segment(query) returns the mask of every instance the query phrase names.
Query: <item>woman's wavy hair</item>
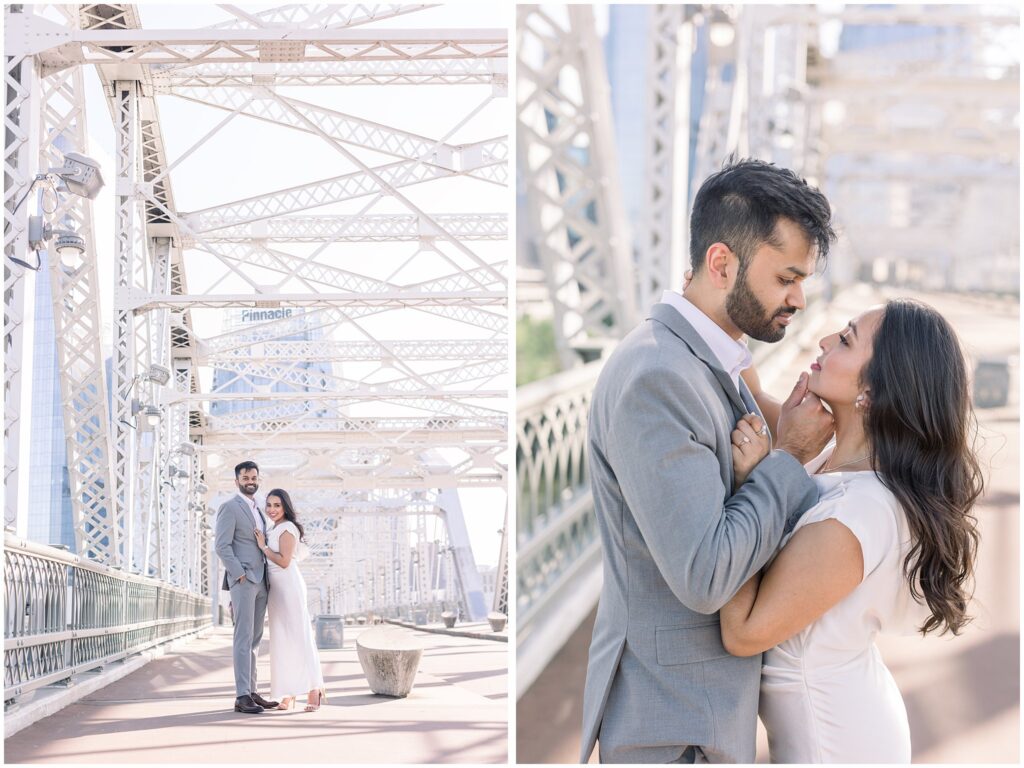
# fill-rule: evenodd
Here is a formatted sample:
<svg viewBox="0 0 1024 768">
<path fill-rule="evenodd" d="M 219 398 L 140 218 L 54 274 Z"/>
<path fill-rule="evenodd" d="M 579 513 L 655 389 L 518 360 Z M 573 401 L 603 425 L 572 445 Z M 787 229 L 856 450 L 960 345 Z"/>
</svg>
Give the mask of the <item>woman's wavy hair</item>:
<svg viewBox="0 0 1024 768">
<path fill-rule="evenodd" d="M 282 489 L 273 489 L 266 494 L 267 501 L 269 502 L 270 497 L 275 496 L 280 499 L 284 510 L 284 516 L 286 520 L 293 523 L 299 531 L 299 540 L 304 542 L 304 527 L 298 522 L 292 501 L 288 493 Z"/>
<path fill-rule="evenodd" d="M 883 483 L 895 495 L 905 513 L 912 536 L 912 547 L 903 564 L 914 599 L 926 603 L 932 614 L 919 629 L 924 635 L 935 630 L 957 634 L 971 620 L 966 608 L 972 596 L 974 567 L 979 539 L 976 518 L 970 513 L 984 486 L 981 468 L 973 450 L 978 428 L 971 401 L 965 357 L 953 328 L 937 311 L 922 302 L 906 299 L 889 300 L 873 341 L 873 355 L 862 373 L 862 383 L 870 388 L 865 424 L 874 455 L 874 467 Z"/>
</svg>

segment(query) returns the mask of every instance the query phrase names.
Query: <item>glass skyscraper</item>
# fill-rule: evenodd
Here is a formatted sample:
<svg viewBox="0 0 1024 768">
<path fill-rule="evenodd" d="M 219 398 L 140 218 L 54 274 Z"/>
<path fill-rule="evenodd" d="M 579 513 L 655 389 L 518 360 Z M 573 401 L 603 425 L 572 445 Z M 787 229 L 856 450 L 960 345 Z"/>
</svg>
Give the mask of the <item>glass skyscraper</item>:
<svg viewBox="0 0 1024 768">
<path fill-rule="evenodd" d="M 310 374 L 306 385 L 272 380 L 262 376 L 240 375 L 234 371 L 214 368 L 213 391 L 218 394 L 244 394 L 265 391 L 273 393 L 321 392 L 329 389 L 326 376 L 333 374 L 332 363 L 308 361 L 294 366 L 282 360 L 281 366 Z M 311 328 L 305 312 L 291 308 L 267 309 L 247 309 L 233 310 L 226 315 L 225 322 L 227 329 L 239 332 L 239 341 L 250 341 L 256 343 L 269 339 L 267 332 L 260 327 L 262 323 L 274 320 L 287 320 L 293 331 L 284 336 L 273 335 L 273 341 L 315 341 L 322 338 L 322 328 Z M 217 400 L 215 394 L 210 407 L 210 414 L 215 417 L 235 413 L 252 411 L 256 413 L 273 405 L 269 400 Z M 305 409 L 306 403 L 298 403 L 293 407 Z M 323 374 L 325 378 L 318 378 L 316 374 Z"/>
<path fill-rule="evenodd" d="M 67 450 L 62 407 L 50 278 L 47 261 L 51 254 L 43 253 L 41 267 L 36 276 L 34 320 L 33 359 L 31 374 L 32 402 L 30 447 L 28 470 L 23 476 L 28 478 L 28 539 L 41 544 L 65 545 L 74 553 L 75 542 L 67 461 Z"/>
</svg>

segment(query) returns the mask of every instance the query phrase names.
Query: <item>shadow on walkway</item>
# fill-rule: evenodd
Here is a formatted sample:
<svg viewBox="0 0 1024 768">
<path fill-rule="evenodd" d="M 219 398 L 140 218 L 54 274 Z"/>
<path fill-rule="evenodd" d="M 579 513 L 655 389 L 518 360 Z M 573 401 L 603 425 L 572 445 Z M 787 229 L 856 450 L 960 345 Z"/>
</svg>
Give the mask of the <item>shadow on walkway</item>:
<svg viewBox="0 0 1024 768">
<path fill-rule="evenodd" d="M 250 715 L 235 713 L 230 628 L 221 628 L 115 682 L 5 740 L 5 761 L 11 763 L 502 763 L 507 761 L 506 704 L 459 682 L 459 677 L 505 676 L 505 657 L 475 653 L 485 641 L 443 637 L 433 646 L 428 639 L 413 693 L 403 700 L 370 694 L 356 656 L 354 641 L 359 629 L 347 633 L 345 649 L 320 651 L 329 699 L 318 712 L 305 713 L 300 696 L 297 709 Z M 260 691 L 269 696 L 269 660 L 265 643 L 259 661 Z M 465 647 L 465 656 L 451 654 L 455 647 Z"/>
</svg>

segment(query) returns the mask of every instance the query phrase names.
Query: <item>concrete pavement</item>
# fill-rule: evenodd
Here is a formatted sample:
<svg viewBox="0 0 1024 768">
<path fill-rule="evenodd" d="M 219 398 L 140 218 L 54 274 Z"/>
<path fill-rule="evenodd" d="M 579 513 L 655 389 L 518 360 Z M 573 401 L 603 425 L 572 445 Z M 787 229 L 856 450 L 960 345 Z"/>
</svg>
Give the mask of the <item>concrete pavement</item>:
<svg viewBox="0 0 1024 768">
<path fill-rule="evenodd" d="M 179 653 L 166 656 L 5 740 L 6 763 L 505 763 L 507 759 L 507 644 L 416 632 L 425 647 L 412 694 L 403 700 L 376 696 L 369 692 L 355 653 L 355 637 L 367 628 L 345 627 L 345 648 L 320 652 L 329 700 L 314 714 L 296 710 L 247 715 L 233 712 L 234 689 L 231 662 L 231 628 L 222 628 L 183 647 Z M 265 644 L 259 660 L 259 679 L 269 681 L 269 661 Z M 259 687 L 268 694 L 266 681 Z"/>
<path fill-rule="evenodd" d="M 977 410 L 982 440 L 978 452 L 988 477 L 985 495 L 975 510 L 982 536 L 977 565 L 977 585 L 972 610 L 976 618 L 959 637 L 882 637 L 878 644 L 905 698 L 911 727 L 914 763 L 1016 763 L 1019 759 L 1019 466 L 1019 386 L 1015 359 L 1010 402 L 1005 408 Z M 593 612 L 530 689 L 517 702 L 517 759 L 523 763 L 576 762 L 578 755 L 587 654 L 594 618 Z M 991 298 L 941 294 L 916 296 L 942 312 L 953 324 L 972 358 L 990 355 L 1018 356 L 1019 308 L 1016 303 Z M 822 335 L 838 329 L 859 312 L 897 292 L 858 290 L 838 295 L 821 324 Z M 801 372 L 819 353 L 813 345 L 800 350 L 767 389 L 783 397 Z M 762 726 L 758 727 L 758 762 L 767 762 L 767 740 Z"/>
</svg>

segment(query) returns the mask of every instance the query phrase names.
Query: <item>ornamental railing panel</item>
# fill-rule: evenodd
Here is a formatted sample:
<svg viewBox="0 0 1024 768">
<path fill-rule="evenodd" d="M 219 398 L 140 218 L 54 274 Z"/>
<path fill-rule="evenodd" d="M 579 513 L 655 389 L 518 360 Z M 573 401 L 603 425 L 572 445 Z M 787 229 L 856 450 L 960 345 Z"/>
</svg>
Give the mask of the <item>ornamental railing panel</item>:
<svg viewBox="0 0 1024 768">
<path fill-rule="evenodd" d="M 56 548 L 25 541 L 7 533 L 4 542 L 5 625 L 4 630 L 4 701 L 9 705 L 25 693 L 123 658 L 152 646 L 194 633 L 212 625 L 211 600 L 150 578 L 124 573 L 121 569 L 105 567 Z"/>
</svg>

